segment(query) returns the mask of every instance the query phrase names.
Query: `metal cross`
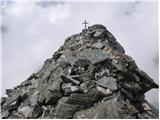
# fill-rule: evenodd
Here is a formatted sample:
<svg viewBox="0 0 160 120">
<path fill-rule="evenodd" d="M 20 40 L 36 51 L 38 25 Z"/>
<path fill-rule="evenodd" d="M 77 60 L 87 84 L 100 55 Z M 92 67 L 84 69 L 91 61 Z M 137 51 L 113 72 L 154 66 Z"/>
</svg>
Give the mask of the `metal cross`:
<svg viewBox="0 0 160 120">
<path fill-rule="evenodd" d="M 90 24 L 85 20 L 82 24 L 86 25 L 85 26 L 85 32 L 87 28 L 87 24 Z"/>
</svg>

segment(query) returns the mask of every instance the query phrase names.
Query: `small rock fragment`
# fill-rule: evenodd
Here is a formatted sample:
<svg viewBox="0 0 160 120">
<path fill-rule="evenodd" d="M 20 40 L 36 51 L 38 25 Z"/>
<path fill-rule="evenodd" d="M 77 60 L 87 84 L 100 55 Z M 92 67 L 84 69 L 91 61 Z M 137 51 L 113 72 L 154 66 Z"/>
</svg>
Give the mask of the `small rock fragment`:
<svg viewBox="0 0 160 120">
<path fill-rule="evenodd" d="M 59 102 L 56 108 L 55 116 L 56 118 L 65 119 L 63 118 L 69 119 L 73 118 L 73 116 L 77 109 L 77 106 L 75 105 L 64 103 L 66 102 L 62 100 L 65 98 L 62 98 Z"/>
<path fill-rule="evenodd" d="M 18 113 L 23 114 L 21 115 L 25 118 L 31 118 L 32 116 L 33 108 L 29 106 L 25 106 L 23 107 L 18 109 Z"/>
<path fill-rule="evenodd" d="M 2 111 L 1 114 L 1 118 L 4 119 L 8 118 L 10 113 L 8 112 L 10 111 Z"/>
<path fill-rule="evenodd" d="M 72 92 L 77 91 L 79 90 L 77 86 L 72 86 L 71 89 Z"/>
<path fill-rule="evenodd" d="M 109 89 L 105 89 L 99 86 L 97 86 L 97 90 L 101 92 L 102 96 L 107 96 L 112 94 L 112 91 Z"/>
<path fill-rule="evenodd" d="M 21 98 L 19 94 L 13 96 L 12 97 L 7 99 L 4 105 L 6 110 L 10 110 L 18 108 L 19 104 L 20 104 Z"/>
<path fill-rule="evenodd" d="M 93 36 L 96 38 L 102 38 L 104 35 L 105 30 L 97 30 L 94 34 Z"/>
<path fill-rule="evenodd" d="M 35 106 L 32 113 L 32 117 L 30 118 L 35 118 L 39 117 L 42 113 L 43 111 L 41 107 L 37 105 L 38 106 Z"/>
<path fill-rule="evenodd" d="M 112 77 L 107 77 L 105 76 L 103 77 L 96 82 L 99 86 L 101 86 L 105 88 L 108 88 L 114 91 L 115 90 L 117 89 L 116 82 L 116 80 Z"/>
<path fill-rule="evenodd" d="M 143 90 L 144 92 L 142 93 L 144 93 L 149 90 L 153 88 L 158 88 L 159 86 L 154 82 L 152 78 L 147 75 L 144 71 L 137 69 L 136 68 L 136 73 L 140 78 L 142 82 L 142 86 L 144 89 Z"/>
<path fill-rule="evenodd" d="M 32 107 L 30 106 L 25 106 L 21 107 L 18 109 L 18 113 L 20 113 L 23 117 L 23 118 L 27 119 L 28 118 L 35 118 L 39 117 L 42 113 L 42 108 L 41 107 L 37 105 L 37 106 Z"/>
<path fill-rule="evenodd" d="M 104 47 L 104 44 L 100 42 L 93 44 L 93 47 L 97 47 L 96 48 L 100 49 Z"/>
<path fill-rule="evenodd" d="M 74 79 L 68 76 L 61 75 L 62 80 L 66 83 L 70 83 L 69 82 L 79 85 L 80 83 L 80 81 Z"/>
<path fill-rule="evenodd" d="M 92 106 L 94 102 L 98 101 L 100 96 L 100 92 L 96 90 L 92 90 L 86 93 L 74 93 L 70 95 L 70 96 L 66 101 L 66 103 L 74 105 L 79 105 L 83 108 L 86 108 L 91 106 L 91 104 Z"/>
<path fill-rule="evenodd" d="M 54 91 L 56 92 L 52 91 L 54 92 L 48 90 L 47 92 L 46 90 L 46 94 L 45 92 L 43 96 L 45 98 L 44 103 L 48 105 L 52 105 L 58 102 L 58 101 L 61 97 L 62 96 L 60 92 L 59 92 Z"/>
<path fill-rule="evenodd" d="M 14 96 L 15 90 L 13 89 L 6 89 L 6 95 L 7 93 L 8 97 L 11 97 L 13 94 Z"/>
<path fill-rule="evenodd" d="M 3 97 L 1 99 L 1 106 L 5 103 L 6 99 L 7 98 Z"/>
<path fill-rule="evenodd" d="M 29 100 L 30 100 L 31 106 L 36 106 L 38 103 L 39 99 L 39 95 L 32 95 Z"/>
<path fill-rule="evenodd" d="M 144 111 L 148 111 L 151 110 L 151 109 L 147 103 L 144 103 L 142 104 Z"/>
</svg>

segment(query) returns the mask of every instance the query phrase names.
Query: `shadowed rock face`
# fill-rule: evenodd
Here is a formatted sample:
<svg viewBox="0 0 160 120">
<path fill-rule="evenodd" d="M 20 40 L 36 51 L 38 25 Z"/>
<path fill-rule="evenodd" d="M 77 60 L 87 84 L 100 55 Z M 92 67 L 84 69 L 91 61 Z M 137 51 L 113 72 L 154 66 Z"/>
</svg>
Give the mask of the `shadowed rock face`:
<svg viewBox="0 0 160 120">
<path fill-rule="evenodd" d="M 158 110 L 146 101 L 144 94 L 152 88 L 158 88 L 158 86 L 144 71 L 140 70 L 133 59 L 129 56 L 125 54 L 125 50 L 123 48 L 116 40 L 114 36 L 101 25 L 93 25 L 85 31 L 84 30 L 80 33 L 67 38 L 63 46 L 60 47 L 58 51 L 56 51 L 52 58 L 46 60 L 41 70 L 33 74 L 25 81 L 13 89 L 6 90 L 7 98 L 3 97 L 1 100 L 2 114 L 2 118 L 81 118 L 119 118 L 158 118 Z"/>
</svg>

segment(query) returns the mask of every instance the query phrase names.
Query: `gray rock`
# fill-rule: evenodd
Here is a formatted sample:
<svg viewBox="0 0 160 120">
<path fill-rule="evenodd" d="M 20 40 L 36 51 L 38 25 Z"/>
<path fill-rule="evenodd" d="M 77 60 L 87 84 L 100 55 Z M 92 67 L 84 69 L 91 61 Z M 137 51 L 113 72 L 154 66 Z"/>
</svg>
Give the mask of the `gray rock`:
<svg viewBox="0 0 160 120">
<path fill-rule="evenodd" d="M 71 89 L 72 92 L 78 92 L 79 91 L 79 87 L 77 86 L 72 86 Z"/>
<path fill-rule="evenodd" d="M 88 70 L 83 73 L 82 73 L 79 75 L 73 75 L 69 76 L 72 77 L 72 78 L 77 80 L 81 82 L 79 83 L 82 83 L 86 81 L 90 81 L 90 80 L 94 79 L 95 67 L 93 66 L 88 66 Z"/>
<path fill-rule="evenodd" d="M 62 96 L 61 93 L 57 92 L 54 92 L 54 93 L 50 91 L 46 91 L 48 92 L 44 95 L 45 99 L 45 104 L 49 105 L 56 104 L 61 97 Z"/>
<path fill-rule="evenodd" d="M 88 69 L 90 62 L 86 59 L 79 59 L 76 61 L 75 62 L 73 65 L 73 66 L 71 70 L 71 74 L 69 75 L 76 75 L 74 74 L 78 75 L 83 73 Z"/>
<path fill-rule="evenodd" d="M 1 118 L 3 119 L 7 119 L 8 118 L 10 114 L 9 111 L 1 111 Z"/>
<path fill-rule="evenodd" d="M 62 95 L 63 94 L 57 91 L 52 91 L 47 89 L 45 90 L 40 94 L 39 99 L 40 103 L 48 105 L 51 105 L 56 104 L 61 97 Z"/>
<path fill-rule="evenodd" d="M 95 76 L 96 80 L 97 80 L 104 76 L 109 77 L 110 75 L 110 73 L 108 69 L 102 69 L 104 70 L 99 71 L 101 72 L 95 73 Z"/>
<path fill-rule="evenodd" d="M 88 92 L 89 88 L 88 90 L 90 83 L 90 81 L 87 81 L 83 82 L 80 86 L 81 90 L 82 88 L 85 93 Z"/>
<path fill-rule="evenodd" d="M 125 72 L 127 71 L 126 67 L 120 64 L 118 64 L 113 61 L 112 62 L 112 67 L 113 65 L 115 69 L 116 67 L 116 71 Z"/>
<path fill-rule="evenodd" d="M 94 34 L 93 36 L 96 38 L 100 38 L 104 37 L 104 34 L 105 30 L 97 30 Z"/>
<path fill-rule="evenodd" d="M 97 47 L 96 48 L 100 49 L 104 47 L 104 44 L 100 42 L 93 44 L 93 47 Z"/>
<path fill-rule="evenodd" d="M 103 87 L 97 86 L 97 90 L 100 91 L 101 95 L 104 96 L 108 96 L 112 94 L 112 91 L 109 89 L 104 89 Z"/>
<path fill-rule="evenodd" d="M 136 98 L 132 95 L 133 94 L 129 92 L 122 87 L 121 90 L 122 94 L 130 100 L 135 101 L 136 101 Z M 140 98 L 140 97 L 139 96 L 139 98 Z"/>
<path fill-rule="evenodd" d="M 100 92 L 97 91 L 97 90 L 93 90 L 86 93 L 81 94 L 83 93 L 79 94 L 81 93 L 75 93 L 71 94 L 71 95 L 66 101 L 66 103 L 74 105 L 79 105 L 81 109 L 82 106 L 83 109 L 91 106 L 95 103 L 94 102 L 98 101 L 100 97 Z"/>
<path fill-rule="evenodd" d="M 93 119 L 105 119 L 106 117 L 106 112 L 105 107 L 101 107 L 101 110 L 100 108 L 94 116 Z"/>
<path fill-rule="evenodd" d="M 109 46 L 113 49 L 119 52 L 120 53 L 124 54 L 125 52 L 124 48 L 116 40 L 113 40 L 114 39 L 112 35 L 111 40 L 109 40 Z M 113 39 L 112 38 L 113 38 Z"/>
<path fill-rule="evenodd" d="M 48 89 L 52 91 L 56 91 L 60 92 L 61 88 L 60 85 L 61 87 L 62 81 L 61 79 L 57 79 L 55 80 L 54 80 L 52 84 L 48 86 Z"/>
<path fill-rule="evenodd" d="M 98 118 L 97 115 L 97 111 L 100 112 L 102 111 L 99 111 L 103 108 L 97 110 L 97 108 L 98 107 L 94 106 L 93 107 L 86 109 L 75 112 L 74 117 L 74 119 L 97 119 Z"/>
<path fill-rule="evenodd" d="M 35 89 L 38 88 L 38 83 L 35 79 L 33 82 L 32 80 L 32 84 L 27 88 L 31 89 Z"/>
<path fill-rule="evenodd" d="M 32 118 L 32 113 L 34 108 L 30 106 L 25 106 L 23 107 L 22 107 L 18 109 L 18 113 L 20 113 L 21 114 L 23 118 Z"/>
<path fill-rule="evenodd" d="M 112 77 L 104 77 L 106 76 L 103 77 L 96 82 L 99 86 L 101 86 L 105 88 L 107 88 L 114 91 L 115 90 L 117 89 L 117 85 L 115 84 L 117 84 L 115 79 Z"/>
<path fill-rule="evenodd" d="M 20 104 L 21 98 L 19 94 L 15 95 L 10 98 L 7 98 L 7 99 L 3 106 L 6 110 L 12 110 L 18 108 L 19 104 Z"/>
<path fill-rule="evenodd" d="M 55 117 L 51 117 L 54 115 L 50 115 L 50 114 L 49 110 L 44 110 L 41 117 L 39 118 L 49 119 L 53 119 Z"/>
<path fill-rule="evenodd" d="M 71 64 L 67 61 L 60 61 L 59 64 L 62 68 L 66 68 L 71 67 Z"/>
<path fill-rule="evenodd" d="M 70 63 L 73 64 L 77 59 L 78 61 L 78 59 L 74 53 L 74 52 L 68 49 L 64 51 L 64 54 L 63 54 L 61 59 L 65 60 L 64 59 Z"/>
<path fill-rule="evenodd" d="M 70 95 L 72 93 L 82 93 L 84 91 L 81 89 L 79 88 L 81 87 L 75 86 L 71 83 L 65 83 L 67 84 L 62 84 L 62 88 L 64 92 L 64 95 Z"/>
<path fill-rule="evenodd" d="M 107 53 L 106 53 L 103 51 L 98 49 L 95 49 L 91 50 L 85 52 L 85 56 L 89 61 L 90 59 L 90 62 L 94 65 L 98 63 L 102 62 L 106 60 L 110 60 L 111 58 L 111 56 Z"/>
<path fill-rule="evenodd" d="M 6 93 L 8 96 L 9 97 L 10 97 L 15 94 L 15 90 L 13 89 L 6 89 Z"/>
<path fill-rule="evenodd" d="M 148 111 L 151 110 L 151 109 L 148 104 L 144 102 L 143 104 L 142 102 L 142 104 L 144 111 Z"/>
<path fill-rule="evenodd" d="M 1 106 L 5 103 L 6 99 L 7 98 L 3 97 L 1 99 Z"/>
<path fill-rule="evenodd" d="M 32 80 L 37 79 L 39 78 L 39 74 L 33 73 L 28 79 L 28 80 Z"/>
<path fill-rule="evenodd" d="M 126 104 L 126 111 L 127 111 L 131 114 L 129 115 L 134 115 L 140 112 L 139 111 L 135 106 L 134 106 L 130 103 L 128 102 L 130 101 L 126 101 L 125 106 Z"/>
<path fill-rule="evenodd" d="M 62 89 L 64 93 L 64 95 L 70 95 L 71 91 L 71 86 L 74 84 L 70 83 L 65 83 L 67 84 L 62 84 Z"/>
<path fill-rule="evenodd" d="M 29 100 L 30 100 L 31 106 L 36 106 L 38 104 L 39 100 L 39 95 L 32 95 Z"/>
<path fill-rule="evenodd" d="M 62 84 L 62 89 L 68 88 L 72 88 L 70 87 L 73 86 L 73 83 L 64 83 L 66 84 Z"/>
<path fill-rule="evenodd" d="M 32 117 L 30 118 L 35 118 L 39 117 L 42 113 L 43 112 L 41 107 L 37 105 L 38 106 L 35 106 L 32 113 Z"/>
<path fill-rule="evenodd" d="M 116 99 L 112 96 L 111 98 L 104 102 L 99 102 L 95 105 L 87 109 L 81 110 L 76 112 L 74 116 L 74 118 L 85 119 L 100 119 L 113 118 L 111 119 L 115 118 L 113 119 L 120 118 L 124 118 L 121 116 L 119 115 L 123 115 L 125 114 L 126 116 L 126 113 L 121 113 L 121 111 L 119 111 L 123 108 L 120 108 L 124 105 L 120 102 L 120 104 L 117 104 L 115 100 L 113 99 Z"/>
<path fill-rule="evenodd" d="M 129 92 L 134 96 L 136 97 L 136 95 L 140 95 L 143 88 L 141 87 L 139 83 L 135 82 L 133 82 L 129 81 L 131 82 L 125 81 L 123 82 L 122 82 L 121 86 Z"/>
<path fill-rule="evenodd" d="M 22 118 L 28 119 L 29 118 L 38 118 L 42 113 L 42 108 L 41 107 L 37 105 L 37 106 L 32 107 L 30 106 L 25 106 L 21 107 L 18 109 L 18 113 L 22 115 Z"/>
<path fill-rule="evenodd" d="M 55 116 L 56 118 L 65 119 L 63 118 L 69 119 L 73 118 L 73 116 L 77 109 L 77 106 L 76 105 L 68 104 L 64 102 L 62 101 L 64 100 L 60 100 L 56 108 Z"/>
<path fill-rule="evenodd" d="M 62 89 L 69 88 L 74 84 L 72 83 L 64 83 L 66 84 L 62 84 Z"/>
<path fill-rule="evenodd" d="M 21 102 L 25 100 L 28 96 L 28 92 L 30 91 L 26 90 L 22 91 L 24 90 L 22 89 L 21 93 L 18 94 L 20 94 Z"/>
<path fill-rule="evenodd" d="M 144 119 L 144 117 L 139 113 L 136 114 L 136 115 L 138 119 Z"/>
<path fill-rule="evenodd" d="M 80 81 L 74 79 L 69 76 L 67 76 L 61 75 L 62 80 L 66 83 L 70 83 L 70 82 L 75 84 L 78 85 L 80 84 Z"/>
<path fill-rule="evenodd" d="M 136 70 L 136 74 L 140 77 L 142 84 L 143 89 L 143 93 L 144 93 L 153 88 L 158 88 L 159 86 L 154 82 L 152 78 L 147 75 L 144 71 L 137 69 Z M 142 92 L 142 91 L 141 90 L 141 92 Z"/>
<path fill-rule="evenodd" d="M 103 69 L 105 70 L 102 70 L 100 74 L 101 76 L 105 76 L 109 77 L 110 75 L 109 70 L 107 69 Z"/>
</svg>

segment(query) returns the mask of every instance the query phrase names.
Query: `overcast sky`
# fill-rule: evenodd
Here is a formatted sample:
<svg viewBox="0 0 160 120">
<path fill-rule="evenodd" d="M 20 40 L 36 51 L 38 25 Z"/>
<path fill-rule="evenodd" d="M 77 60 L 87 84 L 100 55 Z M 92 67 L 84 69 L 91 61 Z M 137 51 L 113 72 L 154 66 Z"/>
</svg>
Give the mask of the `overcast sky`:
<svg viewBox="0 0 160 120">
<path fill-rule="evenodd" d="M 97 24 L 101 24 L 105 25 L 108 30 L 116 37 L 118 42 L 125 48 L 126 54 L 130 55 L 136 62 L 138 66 L 154 79 L 157 84 L 158 82 L 158 24 L 158 4 L 153 2 L 139 2 L 141 1 L 133 2 L 106 2 L 100 3 L 96 2 L 92 3 L 86 2 L 85 3 L 79 2 L 74 3 L 62 2 L 42 2 L 19 2 L 2 0 L 1 3 L 1 15 L 0 19 L 2 22 L 1 28 L 2 32 L 2 92 L 3 96 L 6 88 L 12 88 L 22 82 L 34 72 L 38 71 L 41 67 L 46 59 L 52 56 L 55 51 L 63 44 L 65 38 L 73 34 L 81 32 L 84 26 L 81 23 L 86 19 L 90 23 L 89 25 Z M 158 105 L 158 90 L 151 90 L 147 95 L 148 100 L 155 105 Z"/>
</svg>

